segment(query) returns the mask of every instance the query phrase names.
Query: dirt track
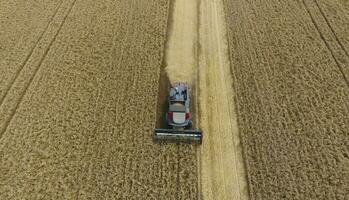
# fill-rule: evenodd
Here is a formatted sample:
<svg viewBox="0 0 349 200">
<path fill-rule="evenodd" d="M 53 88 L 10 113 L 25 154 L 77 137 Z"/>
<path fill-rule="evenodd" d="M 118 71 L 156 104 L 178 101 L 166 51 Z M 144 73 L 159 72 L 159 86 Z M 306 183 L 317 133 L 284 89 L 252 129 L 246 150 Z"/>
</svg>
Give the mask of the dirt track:
<svg viewBox="0 0 349 200">
<path fill-rule="evenodd" d="M 179 199 L 196 197 L 196 174 L 190 172 L 195 165 L 191 165 L 186 155 L 179 156 L 178 149 L 163 145 L 153 145 L 151 139 L 152 130 L 155 126 L 157 91 L 160 67 L 162 63 L 167 24 L 169 5 L 167 0 L 104 1 L 100 3 L 93 1 L 79 1 L 63 0 L 61 4 L 19 0 L 3 2 L 0 9 L 1 21 L 1 60 L 0 71 L 2 75 L 1 81 L 0 132 L 0 199 L 74 199 L 78 198 L 107 199 Z"/>
<path fill-rule="evenodd" d="M 348 57 L 345 51 L 349 30 L 339 26 L 347 23 L 348 5 L 340 7 L 340 1 L 318 1 L 323 11 L 325 7 L 338 9 L 339 13 L 324 11 L 323 16 L 314 0 L 296 1 L 278 1 L 274 0 L 264 1 L 225 0 L 226 16 L 228 24 L 228 36 L 236 96 L 239 128 L 242 139 L 244 154 L 246 161 L 250 195 L 251 199 L 348 199 L 349 177 L 349 148 L 349 89 L 347 79 L 349 66 Z M 340 13 L 345 14 L 342 18 Z"/>
</svg>

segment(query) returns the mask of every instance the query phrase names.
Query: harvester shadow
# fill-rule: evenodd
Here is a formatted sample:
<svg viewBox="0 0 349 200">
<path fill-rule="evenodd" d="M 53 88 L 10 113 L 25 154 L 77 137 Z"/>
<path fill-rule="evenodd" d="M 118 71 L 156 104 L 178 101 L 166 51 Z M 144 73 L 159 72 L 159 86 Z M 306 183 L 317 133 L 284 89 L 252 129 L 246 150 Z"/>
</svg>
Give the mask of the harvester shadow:
<svg viewBox="0 0 349 200">
<path fill-rule="evenodd" d="M 166 121 L 166 119 L 165 115 L 168 109 L 167 94 L 168 96 L 168 89 L 170 86 L 170 82 L 166 72 L 164 69 L 164 67 L 162 67 L 160 74 L 160 76 L 158 88 L 158 92 L 157 109 L 157 116 L 156 127 L 161 128 L 168 129 L 169 127 Z"/>
</svg>

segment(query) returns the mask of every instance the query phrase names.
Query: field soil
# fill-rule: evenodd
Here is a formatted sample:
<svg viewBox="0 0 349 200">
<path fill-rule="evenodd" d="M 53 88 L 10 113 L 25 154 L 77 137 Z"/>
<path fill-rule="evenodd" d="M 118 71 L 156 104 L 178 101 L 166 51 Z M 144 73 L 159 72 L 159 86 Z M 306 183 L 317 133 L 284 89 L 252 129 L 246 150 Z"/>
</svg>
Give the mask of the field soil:
<svg viewBox="0 0 349 200">
<path fill-rule="evenodd" d="M 234 88 L 236 99 L 239 131 L 242 139 L 242 143 L 248 178 L 249 193 L 250 199 L 348 199 L 349 183 L 349 99 L 347 42 L 349 33 L 347 26 L 348 18 L 348 5 L 346 1 L 323 1 L 319 0 L 289 1 L 270 0 L 266 1 L 224 0 L 224 5 L 227 23 L 231 65 L 231 71 L 234 81 Z"/>
<path fill-rule="evenodd" d="M 32 1 L 17 0 L 1 2 L 0 13 L 0 70 L 1 76 L 0 83 L 0 199 L 196 199 L 197 187 L 196 161 L 191 159 L 197 152 L 181 153 L 178 146 L 164 145 L 154 145 L 151 139 L 152 131 L 155 126 L 160 70 L 163 61 L 170 4 L 168 0 L 156 0 L 104 1 L 99 3 L 93 0 Z"/>
</svg>

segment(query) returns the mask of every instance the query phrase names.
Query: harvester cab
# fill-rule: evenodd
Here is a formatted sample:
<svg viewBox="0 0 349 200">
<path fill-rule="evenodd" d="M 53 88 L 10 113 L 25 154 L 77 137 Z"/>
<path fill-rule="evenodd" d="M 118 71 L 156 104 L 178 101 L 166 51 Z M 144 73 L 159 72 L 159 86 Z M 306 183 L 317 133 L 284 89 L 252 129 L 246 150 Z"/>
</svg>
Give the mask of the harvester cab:
<svg viewBox="0 0 349 200">
<path fill-rule="evenodd" d="M 155 129 L 153 137 L 155 141 L 185 142 L 190 143 L 201 143 L 202 139 L 202 132 L 199 130 L 188 130 L 192 125 L 192 119 L 190 113 L 190 96 L 189 87 L 187 83 L 175 82 L 177 83 L 172 84 L 170 88 L 168 99 L 168 110 L 166 114 L 166 120 L 168 125 L 170 129 Z"/>
</svg>

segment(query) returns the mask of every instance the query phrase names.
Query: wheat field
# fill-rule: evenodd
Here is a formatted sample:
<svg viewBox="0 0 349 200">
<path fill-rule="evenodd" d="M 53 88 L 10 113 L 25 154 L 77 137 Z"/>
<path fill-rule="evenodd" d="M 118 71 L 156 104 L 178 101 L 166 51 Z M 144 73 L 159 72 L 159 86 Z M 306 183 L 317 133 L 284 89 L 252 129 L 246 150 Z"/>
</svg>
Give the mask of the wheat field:
<svg viewBox="0 0 349 200">
<path fill-rule="evenodd" d="M 0 8 L 0 199 L 235 199 L 327 199 L 349 199 L 349 2 L 344 0 L 298 0 L 294 1 L 278 0 L 107 0 L 103 1 L 85 0 L 1 0 Z M 192 102 L 191 109 L 195 127 L 203 131 L 202 145 L 153 143 L 152 136 L 154 127 L 167 126 L 164 117 L 167 107 L 166 99 L 169 82 L 181 81 L 190 83 Z"/>
</svg>

